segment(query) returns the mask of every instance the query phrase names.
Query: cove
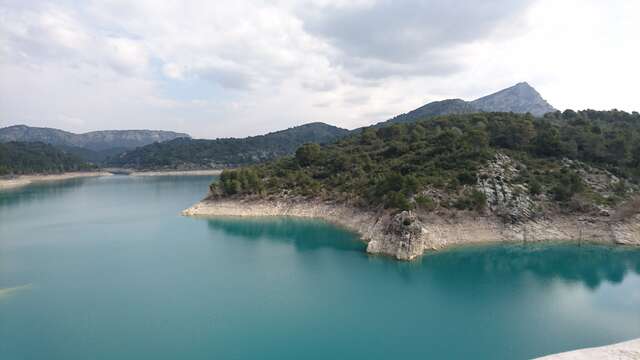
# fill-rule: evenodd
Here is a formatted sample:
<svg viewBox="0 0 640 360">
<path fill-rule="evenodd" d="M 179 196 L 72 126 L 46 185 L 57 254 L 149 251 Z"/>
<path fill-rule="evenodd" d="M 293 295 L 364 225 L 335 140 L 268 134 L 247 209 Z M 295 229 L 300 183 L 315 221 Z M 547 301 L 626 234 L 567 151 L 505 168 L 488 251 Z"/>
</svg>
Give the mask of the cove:
<svg viewBox="0 0 640 360">
<path fill-rule="evenodd" d="M 579 348 L 603 345 L 640 337 L 640 249 L 591 245 L 549 244 L 467 247 L 430 254 L 415 262 L 398 262 L 384 257 L 368 256 L 355 235 L 319 221 L 286 218 L 226 219 L 197 219 L 180 216 L 179 212 L 200 199 L 212 178 L 206 176 L 141 178 L 114 176 L 38 185 L 0 193 L 0 359 L 220 359 L 435 358 L 522 359 Z"/>
</svg>

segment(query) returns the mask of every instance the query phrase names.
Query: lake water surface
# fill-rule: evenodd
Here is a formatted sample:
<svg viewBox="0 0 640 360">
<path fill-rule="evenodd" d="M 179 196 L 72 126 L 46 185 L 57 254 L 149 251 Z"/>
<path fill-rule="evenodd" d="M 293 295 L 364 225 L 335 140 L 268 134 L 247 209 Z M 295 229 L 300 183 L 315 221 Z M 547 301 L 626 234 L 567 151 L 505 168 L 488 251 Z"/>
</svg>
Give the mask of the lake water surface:
<svg viewBox="0 0 640 360">
<path fill-rule="evenodd" d="M 143 178 L 115 176 L 35 186 L 0 194 L 0 359 L 404 359 L 427 358 L 521 359 L 588 346 L 596 346 L 640 337 L 640 249 L 566 245 L 517 245 L 460 248 L 429 255 L 417 262 L 407 263 L 366 255 L 364 245 L 352 234 L 317 221 L 285 219 L 197 219 L 179 216 L 180 211 L 203 197 L 211 177 L 173 177 Z"/>
</svg>

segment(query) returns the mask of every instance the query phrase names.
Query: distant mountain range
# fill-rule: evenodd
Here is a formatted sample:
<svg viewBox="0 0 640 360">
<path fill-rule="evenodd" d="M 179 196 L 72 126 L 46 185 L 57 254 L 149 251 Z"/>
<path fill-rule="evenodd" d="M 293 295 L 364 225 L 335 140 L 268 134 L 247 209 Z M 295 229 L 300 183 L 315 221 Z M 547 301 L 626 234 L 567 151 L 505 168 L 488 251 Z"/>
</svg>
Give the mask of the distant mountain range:
<svg viewBox="0 0 640 360">
<path fill-rule="evenodd" d="M 112 149 L 130 149 L 150 144 L 156 142 L 161 142 L 178 138 L 190 138 L 188 134 L 169 131 L 151 130 L 118 130 L 96 131 L 78 134 L 52 128 L 31 127 L 24 125 L 16 125 L 0 129 L 0 142 L 18 141 L 23 142 L 40 142 L 58 146 L 71 147 L 77 147 L 95 151 L 102 151 Z"/>
<path fill-rule="evenodd" d="M 549 112 L 558 111 L 546 101 L 542 97 L 532 86 L 525 82 L 521 82 L 513 86 L 473 101 L 465 101 L 461 99 L 451 99 L 432 102 L 409 112 L 395 117 L 389 120 L 377 124 L 374 126 L 379 127 L 397 123 L 402 123 L 413 122 L 419 119 L 441 115 L 474 113 L 479 112 L 501 112 L 530 113 L 535 116 L 539 117 Z"/>
<path fill-rule="evenodd" d="M 24 142 L 39 142 L 53 145 L 63 151 L 95 164 L 143 169 L 164 168 L 182 169 L 233 166 L 259 162 L 294 153 L 299 146 L 305 143 L 328 143 L 361 130 L 357 129 L 351 131 L 323 123 L 316 122 L 258 136 L 209 140 L 202 139 L 194 140 L 187 134 L 168 131 L 146 130 L 123 130 L 99 131 L 77 134 L 57 129 L 33 127 L 18 125 L 0 129 L 0 143 L 13 141 Z M 557 110 L 544 100 L 538 92 L 525 81 L 508 88 L 473 101 L 454 99 L 432 102 L 411 111 L 375 125 L 373 127 L 381 127 L 399 123 L 406 123 L 440 115 L 485 112 L 501 112 L 530 113 L 535 116 L 540 116 Z"/>
</svg>

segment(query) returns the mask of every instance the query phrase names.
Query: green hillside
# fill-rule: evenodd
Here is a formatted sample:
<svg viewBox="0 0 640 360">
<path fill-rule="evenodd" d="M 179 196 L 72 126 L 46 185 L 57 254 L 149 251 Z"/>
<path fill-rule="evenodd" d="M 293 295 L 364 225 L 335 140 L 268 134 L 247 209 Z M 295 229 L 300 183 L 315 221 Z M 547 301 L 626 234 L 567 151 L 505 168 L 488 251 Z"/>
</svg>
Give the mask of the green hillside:
<svg viewBox="0 0 640 360">
<path fill-rule="evenodd" d="M 482 211 L 487 204 L 502 202 L 504 206 L 519 206 L 525 202 L 529 213 L 557 204 L 569 204 L 573 207 L 591 211 L 597 207 L 617 204 L 635 190 L 640 174 L 640 117 L 639 113 L 584 111 L 551 112 L 539 120 L 529 115 L 509 113 L 487 113 L 448 115 L 411 123 L 378 128 L 365 128 L 359 133 L 327 145 L 307 144 L 299 148 L 294 155 L 263 164 L 223 172 L 219 182 L 212 184 L 213 194 L 219 196 L 300 196 L 344 201 L 360 206 L 431 211 L 438 208 L 465 209 Z"/>
</svg>

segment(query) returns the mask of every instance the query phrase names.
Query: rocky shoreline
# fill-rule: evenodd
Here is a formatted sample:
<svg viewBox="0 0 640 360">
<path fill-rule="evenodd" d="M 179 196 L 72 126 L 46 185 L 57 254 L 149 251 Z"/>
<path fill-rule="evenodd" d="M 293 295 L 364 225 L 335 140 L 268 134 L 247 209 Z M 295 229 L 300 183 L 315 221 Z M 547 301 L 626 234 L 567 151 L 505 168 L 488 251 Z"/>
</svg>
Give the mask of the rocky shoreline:
<svg viewBox="0 0 640 360">
<path fill-rule="evenodd" d="M 23 175 L 11 178 L 0 179 L 0 190 L 13 189 L 29 185 L 34 183 L 45 182 L 60 181 L 81 178 L 105 176 L 111 176 L 111 172 L 101 171 L 95 171 L 91 172 L 71 172 L 58 174 L 38 175 Z"/>
<path fill-rule="evenodd" d="M 369 211 L 351 206 L 329 201 L 298 199 L 269 200 L 248 198 L 208 198 L 183 211 L 182 215 L 209 217 L 229 216 L 246 217 L 277 216 L 289 216 L 321 219 L 358 233 L 362 240 L 367 242 L 367 253 L 388 255 L 400 260 L 413 260 L 428 251 L 433 251 L 459 245 L 502 242 L 524 242 L 557 241 L 591 242 L 615 245 L 640 245 L 640 214 L 636 214 L 624 220 L 615 220 L 609 217 L 584 217 L 577 215 L 561 215 L 516 223 L 509 223 L 494 215 L 481 215 L 469 212 L 430 213 L 419 214 L 409 211 L 394 213 L 385 210 Z"/>
</svg>

